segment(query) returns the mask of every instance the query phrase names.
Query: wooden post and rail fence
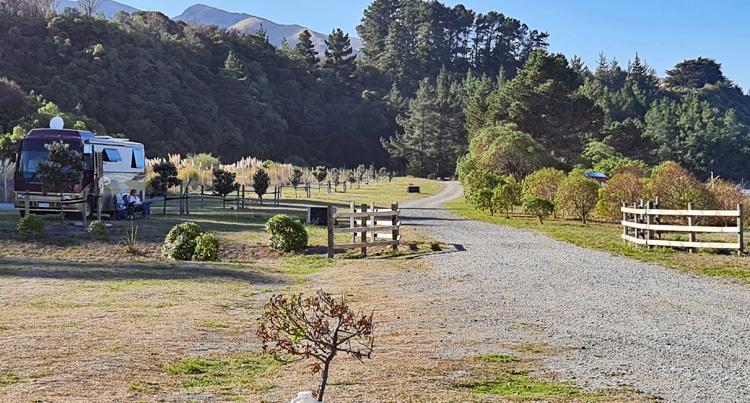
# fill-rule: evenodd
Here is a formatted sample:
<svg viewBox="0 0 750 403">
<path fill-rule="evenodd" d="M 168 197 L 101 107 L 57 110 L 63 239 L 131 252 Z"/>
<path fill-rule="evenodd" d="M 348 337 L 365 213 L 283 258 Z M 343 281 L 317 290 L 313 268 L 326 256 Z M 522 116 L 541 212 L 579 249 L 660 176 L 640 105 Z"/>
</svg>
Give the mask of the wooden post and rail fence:
<svg viewBox="0 0 750 403">
<path fill-rule="evenodd" d="M 739 254 L 744 253 L 744 245 L 743 206 L 739 203 L 735 210 L 701 210 L 693 209 L 691 204 L 684 210 L 661 209 L 652 202 L 645 203 L 642 202 L 638 205 L 626 206 L 624 203 L 621 209 L 623 230 L 622 239 L 634 244 L 649 247 L 657 246 L 679 248 L 688 248 L 691 252 L 696 249 L 722 249 L 735 251 Z M 697 240 L 697 234 L 730 234 L 736 236 L 736 242 L 707 242 Z M 731 220 L 736 224 L 734 226 L 706 225 L 697 225 L 699 218 L 721 218 Z M 662 239 L 662 233 L 677 233 L 688 234 L 688 241 Z M 686 225 L 672 224 L 662 224 L 664 217 L 676 217 L 669 221 L 686 220 Z"/>
<path fill-rule="evenodd" d="M 334 206 L 329 205 L 327 209 L 327 242 L 328 257 L 333 259 L 336 250 L 360 249 L 362 256 L 367 256 L 367 248 L 390 246 L 393 251 L 397 251 L 401 237 L 400 232 L 400 211 L 397 203 L 392 204 L 390 209 L 384 209 L 376 208 L 372 205 L 362 204 L 358 210 L 351 202 L 349 212 L 338 212 Z M 343 233 L 351 235 L 350 243 L 336 244 L 334 235 Z M 336 227 L 337 219 L 343 219 L 349 222 L 347 227 Z"/>
</svg>

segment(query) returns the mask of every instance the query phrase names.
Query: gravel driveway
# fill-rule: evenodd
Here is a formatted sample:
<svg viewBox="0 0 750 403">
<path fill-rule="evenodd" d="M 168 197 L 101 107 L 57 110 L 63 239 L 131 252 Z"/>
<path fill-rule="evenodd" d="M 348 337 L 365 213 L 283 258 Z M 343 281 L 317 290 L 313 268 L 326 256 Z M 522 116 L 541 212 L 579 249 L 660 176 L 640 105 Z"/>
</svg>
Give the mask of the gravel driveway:
<svg viewBox="0 0 750 403">
<path fill-rule="evenodd" d="M 446 347 L 440 354 L 468 355 L 503 341 L 544 343 L 556 352 L 544 363 L 563 378 L 593 387 L 633 386 L 646 393 L 674 401 L 750 401 L 750 291 L 747 287 L 682 273 L 669 269 L 563 243 L 535 233 L 459 218 L 440 208 L 441 203 L 461 195 L 460 185 L 451 181 L 440 195 L 402 205 L 406 225 L 415 225 L 444 242 L 456 245 L 459 251 L 429 257 L 436 270 L 409 274 L 415 278 L 405 278 L 399 292 L 424 293 L 432 298 L 430 307 L 441 321 L 457 331 L 449 332 L 446 345 L 474 345 L 476 349 Z"/>
</svg>

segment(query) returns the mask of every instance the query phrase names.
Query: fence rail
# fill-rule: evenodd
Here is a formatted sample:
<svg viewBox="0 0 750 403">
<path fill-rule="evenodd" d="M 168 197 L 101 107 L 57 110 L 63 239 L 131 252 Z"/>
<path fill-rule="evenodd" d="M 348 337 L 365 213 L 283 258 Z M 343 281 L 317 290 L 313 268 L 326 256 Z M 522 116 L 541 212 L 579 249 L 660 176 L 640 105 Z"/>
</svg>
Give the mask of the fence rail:
<svg viewBox="0 0 750 403">
<path fill-rule="evenodd" d="M 642 201 L 640 206 L 633 205 L 632 207 L 623 206 L 621 210 L 623 217 L 621 223 L 623 227 L 622 239 L 637 245 L 641 245 L 649 247 L 656 246 L 695 249 L 719 249 L 734 250 L 741 254 L 744 250 L 743 206 L 738 204 L 736 210 L 694 210 L 690 203 L 687 210 L 677 210 L 661 209 L 652 202 L 645 204 Z M 736 234 L 736 242 L 708 242 L 698 241 L 696 236 L 701 233 L 722 234 Z M 710 225 L 696 225 L 698 217 L 711 217 L 736 218 L 736 225 L 732 226 Z M 662 239 L 662 233 L 688 233 L 688 241 Z M 661 224 L 663 217 L 678 217 L 687 220 L 686 225 L 668 224 Z"/>
<path fill-rule="evenodd" d="M 338 212 L 332 205 L 328 205 L 327 214 L 328 242 L 328 258 L 334 258 L 336 249 L 360 249 L 362 256 L 367 256 L 367 248 L 387 246 L 391 246 L 395 252 L 400 242 L 400 211 L 397 203 L 392 204 L 389 210 L 376 208 L 372 205 L 362 204 L 359 210 L 351 203 L 349 212 Z M 337 245 L 335 241 L 335 234 L 351 234 L 351 242 Z M 338 219 L 348 220 L 350 227 L 335 227 Z"/>
</svg>

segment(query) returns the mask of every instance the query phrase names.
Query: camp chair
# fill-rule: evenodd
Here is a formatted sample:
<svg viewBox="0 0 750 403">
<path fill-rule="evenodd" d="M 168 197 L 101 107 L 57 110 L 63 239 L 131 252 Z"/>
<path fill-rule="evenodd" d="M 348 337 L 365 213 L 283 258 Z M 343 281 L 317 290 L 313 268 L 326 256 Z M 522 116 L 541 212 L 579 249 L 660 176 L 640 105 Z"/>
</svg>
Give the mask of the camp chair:
<svg viewBox="0 0 750 403">
<path fill-rule="evenodd" d="M 132 216 L 130 212 L 126 197 L 120 194 L 116 194 L 114 197 L 115 215 L 115 220 L 120 220 L 127 219 Z"/>
</svg>

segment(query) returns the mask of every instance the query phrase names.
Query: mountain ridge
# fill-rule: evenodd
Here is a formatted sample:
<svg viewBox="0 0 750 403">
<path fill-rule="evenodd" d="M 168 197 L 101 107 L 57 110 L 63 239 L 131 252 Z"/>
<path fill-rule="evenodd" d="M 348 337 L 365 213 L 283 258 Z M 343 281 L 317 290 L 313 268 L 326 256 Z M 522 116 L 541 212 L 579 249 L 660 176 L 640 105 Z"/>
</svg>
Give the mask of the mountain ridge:
<svg viewBox="0 0 750 403">
<path fill-rule="evenodd" d="M 328 35 L 314 30 L 299 24 L 288 24 L 278 23 L 263 17 L 243 12 L 234 12 L 228 11 L 201 3 L 197 3 L 188 7 L 181 14 L 169 18 L 175 21 L 181 21 L 189 24 L 212 25 L 225 29 L 243 34 L 249 34 L 264 29 L 271 44 L 278 48 L 285 39 L 290 47 L 294 47 L 298 42 L 299 34 L 306 30 L 310 31 L 312 35 L 311 39 L 317 52 L 322 56 L 327 47 L 325 41 Z M 140 11 L 145 11 L 113 0 L 102 0 L 98 10 L 108 18 L 113 18 L 117 12 L 122 11 L 130 14 Z M 60 0 L 56 6 L 56 10 L 59 14 L 67 8 L 78 8 L 78 0 Z M 352 48 L 356 54 L 362 46 L 361 39 L 354 37 L 350 37 Z"/>
<path fill-rule="evenodd" d="M 187 8 L 179 15 L 172 18 L 172 20 L 207 25 L 214 25 L 224 29 L 235 31 L 244 34 L 252 33 L 263 29 L 266 33 L 270 43 L 277 47 L 281 46 L 283 40 L 285 39 L 291 48 L 298 43 L 298 35 L 305 30 L 311 31 L 313 44 L 321 55 L 326 49 L 325 41 L 328 35 L 298 24 L 287 24 L 277 23 L 266 18 L 246 13 L 228 11 L 200 3 L 197 3 Z M 361 42 L 357 37 L 350 38 L 353 50 L 357 52 L 361 46 Z"/>
</svg>

